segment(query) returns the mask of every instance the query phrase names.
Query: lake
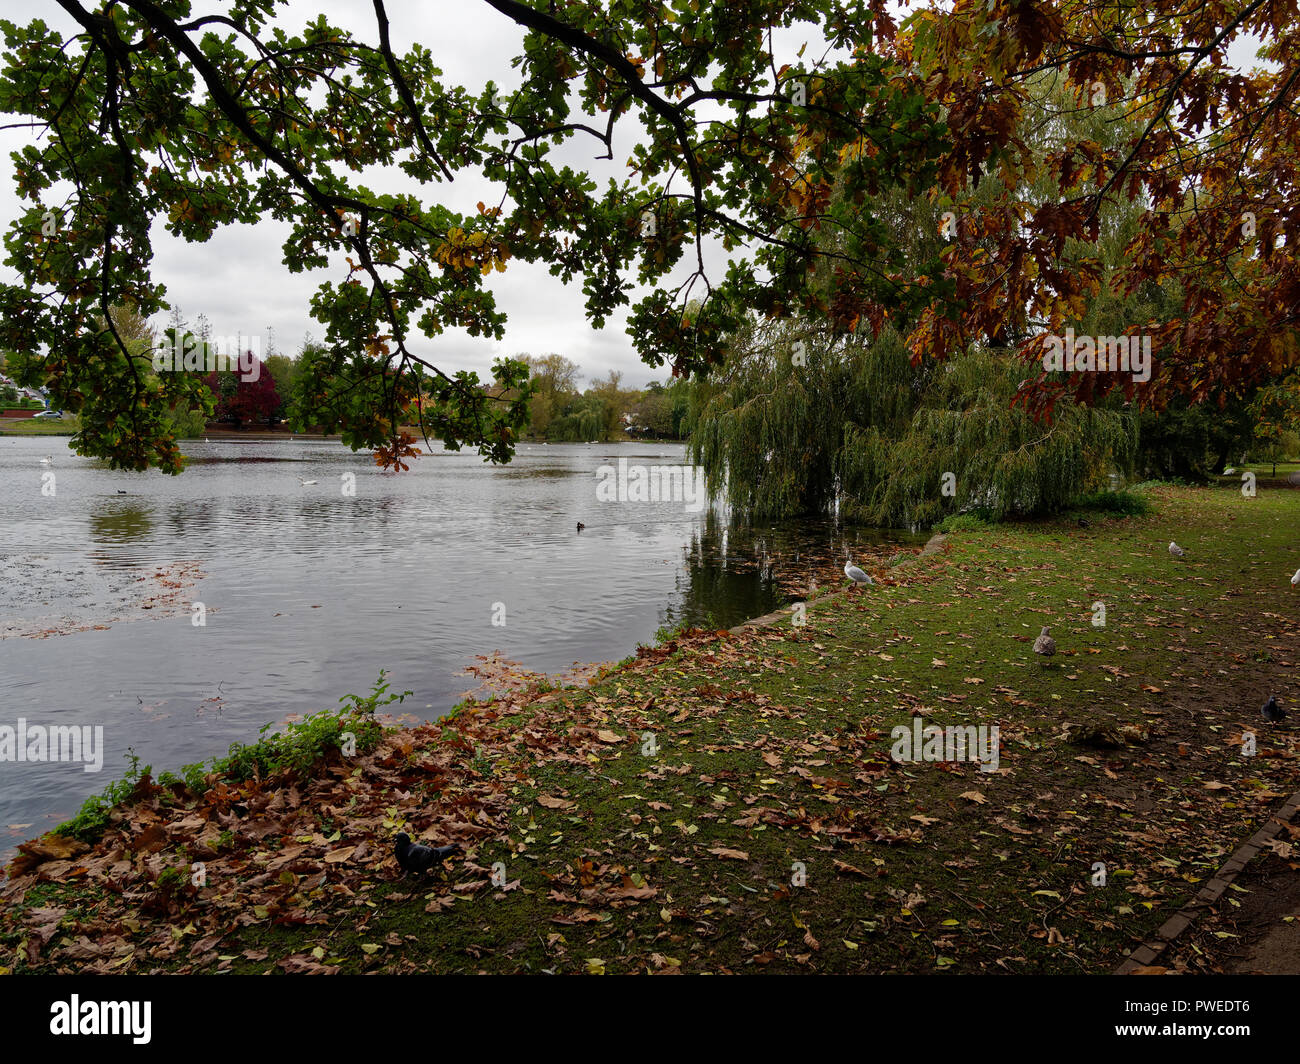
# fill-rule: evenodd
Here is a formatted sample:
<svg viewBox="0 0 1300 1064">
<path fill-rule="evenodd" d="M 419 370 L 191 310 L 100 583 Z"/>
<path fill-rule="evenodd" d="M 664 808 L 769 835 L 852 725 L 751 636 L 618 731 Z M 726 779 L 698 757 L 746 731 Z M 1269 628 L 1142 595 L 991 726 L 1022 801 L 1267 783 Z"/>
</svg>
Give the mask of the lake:
<svg viewBox="0 0 1300 1064">
<path fill-rule="evenodd" d="M 0 439 L 0 724 L 103 726 L 103 771 L 86 773 L 82 764 L 0 761 L 0 855 L 74 814 L 84 799 L 124 773 L 128 748 L 158 772 L 225 753 L 232 741 L 255 742 L 261 725 L 330 708 L 346 693 L 366 694 L 384 667 L 394 690 L 414 695 L 386 711 L 435 719 L 480 685 L 467 670 L 495 652 L 536 672 L 561 673 L 575 664 L 621 660 L 667 625 L 732 626 L 790 601 L 810 579 L 834 583 L 845 550 L 916 538 L 807 521 L 739 527 L 715 507 L 692 511 L 684 501 L 599 501 L 601 467 L 675 466 L 686 462 L 681 444 L 522 444 L 512 465 L 493 467 L 474 453 L 437 451 L 414 460 L 408 474 L 384 474 L 365 455 L 325 439 L 184 441 L 189 464 L 179 477 L 121 472 L 70 452 L 63 437 Z M 192 623 L 201 602 L 203 625 Z"/>
</svg>

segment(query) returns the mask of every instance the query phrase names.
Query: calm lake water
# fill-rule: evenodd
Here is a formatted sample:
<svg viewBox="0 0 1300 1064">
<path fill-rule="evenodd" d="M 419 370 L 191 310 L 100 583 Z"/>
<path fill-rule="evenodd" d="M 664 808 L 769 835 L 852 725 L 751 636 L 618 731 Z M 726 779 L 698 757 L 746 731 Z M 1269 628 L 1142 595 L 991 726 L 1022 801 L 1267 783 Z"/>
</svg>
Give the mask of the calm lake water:
<svg viewBox="0 0 1300 1064">
<path fill-rule="evenodd" d="M 338 706 L 340 695 L 368 692 L 382 667 L 395 690 L 415 693 L 390 712 L 437 718 L 479 684 L 465 669 L 495 651 L 537 672 L 557 673 L 577 663 L 621 660 L 668 623 L 734 625 L 789 601 L 792 573 L 815 554 L 842 562 L 845 542 L 862 545 L 903 537 L 812 525 L 735 527 L 714 509 L 691 513 L 682 502 L 598 502 L 597 469 L 625 457 L 630 466 L 683 464 L 684 447 L 669 444 L 523 445 L 510 466 L 492 467 L 474 453 L 440 452 L 414 460 L 410 473 L 387 475 L 334 440 L 185 442 L 190 464 L 180 477 L 119 472 L 70 452 L 63 437 L 0 439 L 0 724 L 104 726 L 103 771 L 88 774 L 80 764 L 0 763 L 0 854 L 75 813 L 82 800 L 122 775 L 129 747 L 157 772 L 224 753 L 233 741 L 254 741 L 261 725 Z M 204 603 L 206 624 L 191 623 L 192 602 Z M 343 494 L 344 474 L 355 474 L 355 495 Z M 51 472 L 55 495 L 42 495 L 42 477 Z"/>
</svg>

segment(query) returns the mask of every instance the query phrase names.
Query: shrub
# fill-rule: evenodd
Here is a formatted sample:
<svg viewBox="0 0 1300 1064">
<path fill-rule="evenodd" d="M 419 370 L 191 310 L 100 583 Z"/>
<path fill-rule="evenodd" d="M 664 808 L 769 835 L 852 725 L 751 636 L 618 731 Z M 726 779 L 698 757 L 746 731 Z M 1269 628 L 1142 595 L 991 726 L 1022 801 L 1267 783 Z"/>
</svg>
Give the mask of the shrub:
<svg viewBox="0 0 1300 1064">
<path fill-rule="evenodd" d="M 1128 490 L 1118 492 L 1105 490 L 1081 496 L 1074 501 L 1073 508 L 1079 510 L 1088 510 L 1130 516 L 1144 516 L 1152 512 L 1152 504 L 1145 497 Z"/>
<path fill-rule="evenodd" d="M 162 785 L 183 785 L 191 797 L 197 798 L 209 788 L 208 778 L 214 774 L 236 781 L 282 773 L 304 771 L 339 747 L 342 733 L 353 733 L 358 753 L 374 749 L 384 729 L 373 717 L 378 707 L 402 701 L 411 691 L 391 695 L 382 669 L 370 695 L 364 697 L 349 693 L 338 700 L 346 704 L 339 711 L 322 711 L 290 725 L 281 733 L 266 735 L 272 724 L 264 725 L 258 733 L 264 737 L 254 744 L 233 743 L 226 757 L 183 766 L 181 778 L 170 772 L 163 772 L 158 779 Z M 123 779 L 110 783 L 102 794 L 88 798 L 75 817 L 55 828 L 56 833 L 92 841 L 108 826 L 110 812 L 128 799 L 140 780 L 152 775 L 152 766 L 142 765 L 132 749 L 128 753 L 129 768 Z"/>
</svg>

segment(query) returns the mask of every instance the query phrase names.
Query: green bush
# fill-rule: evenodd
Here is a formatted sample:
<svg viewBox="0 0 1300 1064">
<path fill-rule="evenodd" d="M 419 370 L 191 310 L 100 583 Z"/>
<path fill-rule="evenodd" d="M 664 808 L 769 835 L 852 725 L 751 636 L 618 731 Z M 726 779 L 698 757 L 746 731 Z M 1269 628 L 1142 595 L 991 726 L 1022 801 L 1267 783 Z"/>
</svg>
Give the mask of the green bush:
<svg viewBox="0 0 1300 1064">
<path fill-rule="evenodd" d="M 1165 479 L 1152 479 L 1143 481 L 1130 487 L 1128 492 L 1143 492 L 1160 487 L 1187 487 L 1194 486 L 1192 482 L 1176 477 Z"/>
<path fill-rule="evenodd" d="M 1148 499 L 1129 490 L 1119 492 L 1104 490 L 1081 496 L 1075 500 L 1072 509 L 1094 511 L 1130 516 L 1144 516 L 1152 512 L 1153 507 Z"/>
<path fill-rule="evenodd" d="M 378 707 L 402 701 L 411 691 L 391 695 L 382 669 L 370 696 L 346 695 L 338 700 L 347 704 L 337 711 L 322 711 L 290 725 L 281 733 L 266 735 L 272 724 L 264 725 L 258 733 L 264 737 L 254 744 L 232 743 L 228 756 L 183 766 L 180 777 L 165 771 L 158 778 L 163 786 L 183 785 L 192 799 L 207 791 L 212 774 L 235 781 L 287 772 L 302 772 L 341 746 L 341 735 L 348 731 L 354 736 L 357 751 L 363 753 L 375 747 L 384 729 L 373 717 Z M 56 833 L 91 841 L 100 835 L 108 824 L 111 811 L 128 799 L 140 780 L 153 775 L 151 765 L 141 766 L 139 757 L 128 750 L 129 767 L 123 779 L 110 783 L 102 794 L 88 798 L 76 816 L 55 828 Z"/>
</svg>

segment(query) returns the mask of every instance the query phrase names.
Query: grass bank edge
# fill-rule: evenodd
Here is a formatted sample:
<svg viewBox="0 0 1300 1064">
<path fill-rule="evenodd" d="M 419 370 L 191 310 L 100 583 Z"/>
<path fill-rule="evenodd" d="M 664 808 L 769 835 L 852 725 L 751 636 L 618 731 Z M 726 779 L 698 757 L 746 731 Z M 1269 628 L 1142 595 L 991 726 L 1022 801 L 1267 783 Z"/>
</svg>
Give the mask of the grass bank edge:
<svg viewBox="0 0 1300 1064">
<path fill-rule="evenodd" d="M 386 727 L 375 717 L 379 707 L 401 702 L 414 692 L 392 693 L 383 668 L 368 697 L 350 693 L 341 697 L 339 710 L 322 710 L 267 736 L 274 723 L 264 724 L 255 743 L 232 742 L 228 754 L 182 766 L 178 774 L 165 770 L 158 775 L 157 782 L 179 807 L 196 799 L 222 779 L 232 782 L 309 772 L 350 739 L 357 753 L 367 753 L 377 745 Z M 110 824 L 113 812 L 128 803 L 142 782 L 153 781 L 153 765 L 143 764 L 133 750 L 128 752 L 129 767 L 123 777 L 110 783 L 101 793 L 87 798 L 76 815 L 48 832 L 93 844 Z M 1148 515 L 1155 510 L 1145 493 L 1168 482 L 1148 481 L 1123 491 L 1100 491 L 1079 497 L 1069 509 L 1049 520 L 1071 519 L 1087 513 L 1119 518 Z M 949 516 L 935 525 L 933 531 L 944 534 L 1025 525 L 1022 521 L 993 522 L 975 510 Z M 660 648 L 680 638 L 706 634 L 710 629 L 698 629 L 684 622 L 675 627 L 661 626 L 648 648 Z M 557 688 L 544 677 L 532 683 L 526 691 L 525 703 Z M 438 721 L 449 727 L 468 706 L 489 703 L 467 698 Z M 635 653 L 592 677 L 591 687 L 637 658 Z"/>
</svg>

